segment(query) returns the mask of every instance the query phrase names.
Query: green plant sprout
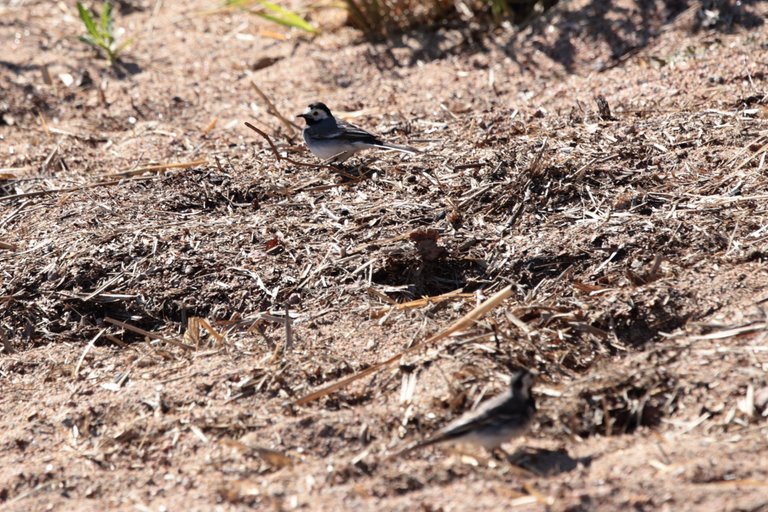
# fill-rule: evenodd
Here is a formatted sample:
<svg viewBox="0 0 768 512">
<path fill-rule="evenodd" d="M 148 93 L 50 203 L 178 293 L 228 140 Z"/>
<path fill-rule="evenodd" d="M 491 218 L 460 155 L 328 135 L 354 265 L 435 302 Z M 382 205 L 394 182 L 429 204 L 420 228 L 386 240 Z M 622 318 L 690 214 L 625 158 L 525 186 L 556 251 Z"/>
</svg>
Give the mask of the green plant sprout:
<svg viewBox="0 0 768 512">
<path fill-rule="evenodd" d="M 275 23 L 285 26 L 296 28 L 309 33 L 318 33 L 317 29 L 305 20 L 298 14 L 271 2 L 264 0 L 226 0 L 225 5 L 227 7 L 238 8 L 242 9 Z M 257 9 L 248 9 L 253 6 Z"/>
<path fill-rule="evenodd" d="M 112 2 L 108 1 L 104 2 L 99 17 L 99 23 L 97 24 L 89 9 L 85 7 L 82 3 L 78 1 L 77 6 L 79 16 L 83 23 L 87 31 L 87 35 L 79 36 L 81 41 L 104 53 L 108 60 L 111 66 L 118 60 L 120 53 L 133 41 L 131 39 L 126 40 L 119 44 L 117 44 L 113 31 Z"/>
</svg>

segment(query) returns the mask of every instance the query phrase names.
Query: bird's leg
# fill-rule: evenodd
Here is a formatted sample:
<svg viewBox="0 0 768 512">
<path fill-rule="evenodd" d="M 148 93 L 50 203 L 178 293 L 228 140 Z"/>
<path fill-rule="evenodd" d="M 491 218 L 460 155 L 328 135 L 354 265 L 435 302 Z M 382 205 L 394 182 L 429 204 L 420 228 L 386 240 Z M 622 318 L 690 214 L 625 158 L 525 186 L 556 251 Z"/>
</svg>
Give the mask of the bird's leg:
<svg viewBox="0 0 768 512">
<path fill-rule="evenodd" d="M 507 462 L 513 465 L 519 466 L 524 460 L 528 455 L 527 451 L 522 447 L 518 446 L 512 453 L 499 447 L 496 449 L 503 452 L 506 462 Z"/>
<path fill-rule="evenodd" d="M 500 446 L 490 450 L 491 456 L 498 461 L 510 461 L 512 455 Z"/>
</svg>

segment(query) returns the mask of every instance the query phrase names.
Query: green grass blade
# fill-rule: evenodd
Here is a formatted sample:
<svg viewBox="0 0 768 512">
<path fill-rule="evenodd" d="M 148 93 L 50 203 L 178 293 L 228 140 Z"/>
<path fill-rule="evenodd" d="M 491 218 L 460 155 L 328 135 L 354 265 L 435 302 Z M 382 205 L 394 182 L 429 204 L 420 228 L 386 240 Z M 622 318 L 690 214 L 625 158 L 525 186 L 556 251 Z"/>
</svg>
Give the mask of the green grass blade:
<svg viewBox="0 0 768 512">
<path fill-rule="evenodd" d="M 99 47 L 98 43 L 89 36 L 79 36 L 79 40 L 84 43 L 95 48 L 99 48 Z"/>
<path fill-rule="evenodd" d="M 110 1 L 105 1 L 101 9 L 100 18 L 101 32 L 103 37 L 109 43 L 113 42 L 114 39 L 112 33 L 113 18 L 112 17 L 112 5 Z"/>
<path fill-rule="evenodd" d="M 245 8 L 255 3 L 255 0 L 226 0 L 225 5 L 227 7 Z"/>
<path fill-rule="evenodd" d="M 282 25 L 302 30 L 311 33 L 318 33 L 317 29 L 296 13 L 267 1 L 259 1 L 260 6 L 272 12 L 271 13 L 261 12 L 255 12 L 258 16 Z"/>
<path fill-rule="evenodd" d="M 87 30 L 94 42 L 99 39 L 99 32 L 97 28 L 94 20 L 90 12 L 82 3 L 78 1 L 76 5 L 79 13 L 79 16 L 85 26 Z"/>
</svg>

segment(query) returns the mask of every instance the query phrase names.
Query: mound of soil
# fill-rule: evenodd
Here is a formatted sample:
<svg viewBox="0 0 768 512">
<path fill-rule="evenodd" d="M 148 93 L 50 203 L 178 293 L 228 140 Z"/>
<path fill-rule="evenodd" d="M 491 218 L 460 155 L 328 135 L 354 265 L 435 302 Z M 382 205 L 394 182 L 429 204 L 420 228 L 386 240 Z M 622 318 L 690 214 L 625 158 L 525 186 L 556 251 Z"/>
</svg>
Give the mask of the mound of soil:
<svg viewBox="0 0 768 512">
<path fill-rule="evenodd" d="M 211 13 L 209 2 L 117 2 L 117 22 L 134 41 L 113 69 L 76 38 L 82 30 L 73 2 L 14 2 L 2 8 L 1 46 L 9 50 L 0 62 L 0 324 L 1 429 L 0 504 L 7 510 L 200 510 L 283 509 L 330 510 L 614 510 L 757 510 L 768 506 L 768 469 L 764 461 L 768 408 L 768 210 L 766 36 L 765 3 L 563 2 L 523 29 L 451 26 L 392 36 L 386 43 L 370 43 L 339 21 L 335 8 L 304 6 L 306 15 L 325 31 L 312 39 L 236 10 Z M 505 446 L 507 455 L 437 446 L 396 458 L 390 456 L 504 388 L 506 375 L 522 365 L 540 372 L 534 392 L 540 408 L 528 435 Z M 290 119 L 313 101 L 324 101 L 342 118 L 424 153 L 365 152 L 337 169 L 317 165 Z M 508 298 L 444 336 L 444 330 L 504 289 Z M 314 397 L 311 393 L 352 376 L 362 377 Z M 248 121 L 267 134 L 274 148 L 242 122 Z"/>
</svg>

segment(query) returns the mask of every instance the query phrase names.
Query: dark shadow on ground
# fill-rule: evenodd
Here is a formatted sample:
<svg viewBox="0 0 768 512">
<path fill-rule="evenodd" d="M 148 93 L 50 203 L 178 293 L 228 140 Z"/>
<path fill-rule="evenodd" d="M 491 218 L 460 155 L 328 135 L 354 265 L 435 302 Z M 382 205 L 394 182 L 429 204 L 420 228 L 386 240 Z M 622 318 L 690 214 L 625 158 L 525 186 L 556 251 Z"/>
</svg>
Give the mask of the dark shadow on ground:
<svg viewBox="0 0 768 512">
<path fill-rule="evenodd" d="M 114 63 L 113 68 L 115 75 L 118 79 L 124 79 L 131 76 L 141 73 L 142 69 L 137 63 L 120 59 Z"/>
<path fill-rule="evenodd" d="M 573 458 L 564 450 L 556 450 L 521 448 L 507 458 L 508 462 L 522 468 L 541 476 L 552 476 L 572 471 L 576 469 L 580 466 L 589 466 L 592 461 L 592 457 Z"/>
<path fill-rule="evenodd" d="M 738 28 L 751 29 L 762 25 L 765 21 L 753 9 L 759 0 L 736 2 L 725 0 L 709 0 L 699 3 L 686 0 L 631 0 L 624 2 L 593 0 L 576 8 L 570 7 L 570 2 L 560 2 L 534 18 L 528 17 L 505 34 L 499 32 L 505 29 L 494 29 L 491 23 L 463 22 L 456 20 L 445 21 L 441 26 L 392 35 L 384 42 L 370 45 L 368 61 L 381 70 L 412 66 L 418 63 L 444 59 L 454 55 L 486 53 L 493 47 L 500 49 L 514 62 L 522 68 L 533 65 L 526 55 L 533 50 L 541 52 L 570 72 L 576 71 L 578 59 L 578 47 L 583 44 L 606 45 L 610 48 L 610 60 L 596 64 L 596 70 L 609 69 L 630 55 L 649 45 L 666 27 L 681 20 L 681 26 L 694 33 L 706 30 L 721 33 L 734 33 Z M 691 19 L 680 20 L 684 15 Z"/>
</svg>

